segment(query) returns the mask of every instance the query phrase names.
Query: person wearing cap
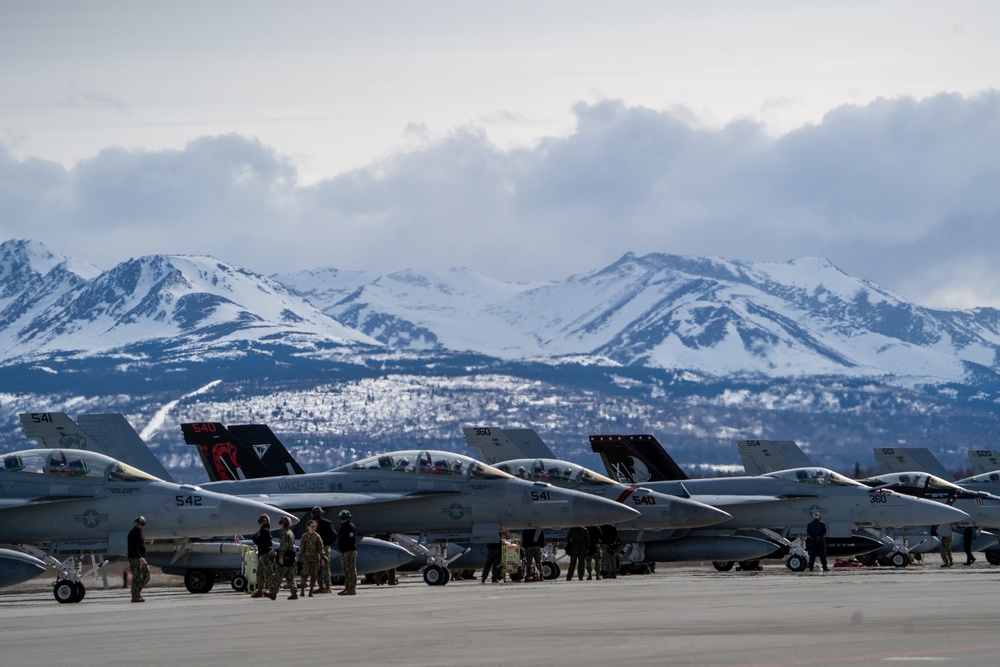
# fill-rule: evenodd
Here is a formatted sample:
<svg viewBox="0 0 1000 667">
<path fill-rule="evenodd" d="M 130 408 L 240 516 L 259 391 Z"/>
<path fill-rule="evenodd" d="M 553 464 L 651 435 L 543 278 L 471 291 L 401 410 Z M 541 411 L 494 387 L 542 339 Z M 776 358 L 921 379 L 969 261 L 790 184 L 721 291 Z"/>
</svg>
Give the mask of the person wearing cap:
<svg viewBox="0 0 1000 667">
<path fill-rule="evenodd" d="M 827 530 L 826 525 L 821 519 L 821 513 L 815 510 L 812 515 L 814 519 L 807 525 L 808 545 L 808 551 L 809 557 L 808 566 L 809 572 L 813 571 L 816 558 L 819 557 L 821 564 L 823 573 L 828 572 L 825 538 Z"/>
<path fill-rule="evenodd" d="M 131 603 L 140 603 L 145 601 L 140 592 L 150 580 L 150 571 L 145 557 L 146 553 L 143 534 L 146 520 L 142 515 L 135 517 L 133 529 L 127 534 L 127 555 L 130 572 L 132 577 L 131 598 Z"/>
<path fill-rule="evenodd" d="M 312 520 L 316 522 L 316 532 L 323 541 L 323 549 L 320 558 L 318 578 L 319 582 L 319 592 L 328 594 L 332 592 L 331 574 L 330 570 L 331 548 L 337 539 L 337 534 L 331 521 L 325 518 L 323 508 L 317 506 L 311 509 Z"/>
<path fill-rule="evenodd" d="M 345 588 L 337 595 L 355 595 L 357 582 L 356 561 L 357 552 L 356 539 L 356 528 L 351 519 L 351 513 L 347 510 L 342 510 L 339 514 L 340 525 L 337 534 L 337 544 L 341 559 L 345 580 Z"/>
<path fill-rule="evenodd" d="M 310 520 L 307 525 L 307 529 L 300 539 L 300 558 L 302 565 L 300 584 L 301 594 L 306 596 L 306 587 L 307 581 L 309 586 L 308 597 L 313 597 L 315 587 L 319 574 L 321 559 L 324 548 L 322 539 L 317 532 L 317 524 L 316 520 Z"/>
<path fill-rule="evenodd" d="M 251 597 L 256 598 L 264 597 L 266 588 L 270 591 L 267 595 L 274 601 L 277 595 L 277 587 L 278 583 L 275 576 L 273 559 L 276 554 L 273 545 L 270 529 L 270 520 L 268 514 L 261 514 L 258 518 L 259 530 L 253 535 L 252 540 L 257 550 L 257 588 Z"/>
<path fill-rule="evenodd" d="M 294 578 L 295 562 L 295 551 L 294 546 L 295 538 L 290 526 L 290 519 L 283 515 L 279 521 L 280 533 L 277 563 L 277 581 L 276 588 L 280 588 L 281 582 L 287 582 L 291 593 L 288 599 L 293 600 L 298 599 L 296 582 Z"/>
</svg>

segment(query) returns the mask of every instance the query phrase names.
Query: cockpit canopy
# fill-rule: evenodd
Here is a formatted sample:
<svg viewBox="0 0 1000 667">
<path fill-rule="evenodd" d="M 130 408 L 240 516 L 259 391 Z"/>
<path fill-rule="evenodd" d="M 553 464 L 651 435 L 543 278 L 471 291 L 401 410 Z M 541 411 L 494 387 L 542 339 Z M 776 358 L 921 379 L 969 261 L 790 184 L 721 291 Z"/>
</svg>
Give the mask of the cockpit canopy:
<svg viewBox="0 0 1000 667">
<path fill-rule="evenodd" d="M 2 466 L 0 472 L 9 473 L 22 473 L 32 475 L 43 475 L 52 477 L 88 479 L 95 481 L 130 482 L 147 481 L 159 481 L 156 477 L 102 454 L 90 451 L 71 449 L 39 449 L 16 452 L 2 455 Z"/>
<path fill-rule="evenodd" d="M 1000 483 L 1000 471 L 992 471 L 990 472 L 982 473 L 959 481 L 964 485 L 967 484 L 996 484 Z"/>
<path fill-rule="evenodd" d="M 798 468 L 768 473 L 763 476 L 794 481 L 801 483 L 822 486 L 852 486 L 866 488 L 863 484 L 828 469 L 822 468 Z"/>
<path fill-rule="evenodd" d="M 502 479 L 511 478 L 509 474 L 467 456 L 450 452 L 431 450 L 409 450 L 377 455 L 335 468 L 332 472 L 343 472 L 363 470 L 372 471 L 411 473 L 423 475 L 438 475 L 474 479 Z"/>
<path fill-rule="evenodd" d="M 564 461 L 551 459 L 520 459 L 498 463 L 495 467 L 516 477 L 529 480 L 558 484 L 576 484 L 582 486 L 594 486 L 619 485 L 615 481 L 605 476 L 576 464 Z"/>
<path fill-rule="evenodd" d="M 874 481 L 889 485 L 898 485 L 911 488 L 925 489 L 932 492 L 961 494 L 964 490 L 960 487 L 939 477 L 925 473 L 913 472 L 878 475 L 867 481 Z"/>
</svg>

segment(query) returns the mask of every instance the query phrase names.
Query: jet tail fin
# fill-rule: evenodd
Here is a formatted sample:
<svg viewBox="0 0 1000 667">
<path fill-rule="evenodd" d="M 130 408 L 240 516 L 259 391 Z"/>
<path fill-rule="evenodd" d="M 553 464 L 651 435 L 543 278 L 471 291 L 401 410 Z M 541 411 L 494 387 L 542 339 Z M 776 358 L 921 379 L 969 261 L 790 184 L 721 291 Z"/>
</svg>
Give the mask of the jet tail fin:
<svg viewBox="0 0 1000 667">
<path fill-rule="evenodd" d="M 76 449 L 104 452 L 98 448 L 92 438 L 74 421 L 63 412 L 41 412 L 39 413 L 20 413 L 19 417 L 22 430 L 25 436 L 38 442 L 39 446 L 45 448 Z"/>
<path fill-rule="evenodd" d="M 814 463 L 801 449 L 794 441 L 748 440 L 736 440 L 737 448 L 742 459 L 746 474 L 755 476 L 777 471 L 805 467 L 815 467 Z"/>
<path fill-rule="evenodd" d="M 641 483 L 655 481 L 674 481 L 690 479 L 687 475 L 666 452 L 654 436 L 647 434 L 633 435 L 590 435 L 591 450 L 601 456 L 609 476 L 624 483 Z"/>
<path fill-rule="evenodd" d="M 83 414 L 77 416 L 77 422 L 84 431 L 92 436 L 106 454 L 166 481 L 174 481 L 172 477 L 142 438 L 121 413 L 112 414 Z"/>
<path fill-rule="evenodd" d="M 228 427 L 229 432 L 246 445 L 253 449 L 261 463 L 269 472 L 269 476 L 278 476 L 304 474 L 303 469 L 267 424 L 248 424 L 246 425 L 232 425 Z"/>
<path fill-rule="evenodd" d="M 883 448 L 874 448 L 873 452 L 881 474 L 912 472 L 925 472 L 939 477 L 947 481 L 955 481 L 954 475 L 946 469 L 934 455 L 925 448 L 885 447 Z"/>
<path fill-rule="evenodd" d="M 261 463 L 253 449 L 246 445 L 227 430 L 225 426 L 216 422 L 181 423 L 182 432 L 186 443 L 196 447 L 211 482 L 230 480 L 260 478 L 270 476 L 268 469 Z"/>
<path fill-rule="evenodd" d="M 494 464 L 509 460 L 531 458 L 543 458 L 554 459 L 558 458 L 532 429 L 501 429 L 497 427 L 465 427 L 463 431 L 466 443 L 476 451 L 478 459 L 485 463 Z"/>
<path fill-rule="evenodd" d="M 973 469 L 973 475 L 977 475 L 996 471 L 1000 470 L 1000 451 L 989 449 L 983 450 L 968 450 L 968 457 Z"/>
</svg>

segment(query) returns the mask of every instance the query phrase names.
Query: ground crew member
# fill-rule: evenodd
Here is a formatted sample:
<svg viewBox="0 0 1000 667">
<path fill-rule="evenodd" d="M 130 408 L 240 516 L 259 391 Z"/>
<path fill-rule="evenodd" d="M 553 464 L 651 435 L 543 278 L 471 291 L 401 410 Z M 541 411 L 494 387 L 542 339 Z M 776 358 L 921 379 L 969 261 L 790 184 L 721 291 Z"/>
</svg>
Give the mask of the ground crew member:
<svg viewBox="0 0 1000 667">
<path fill-rule="evenodd" d="M 351 521 L 351 513 L 347 510 L 342 510 L 339 514 L 340 525 L 337 534 L 337 545 L 340 552 L 345 581 L 345 588 L 337 595 L 355 595 L 357 582 L 356 559 L 357 554 L 356 537 L 356 528 Z"/>
<path fill-rule="evenodd" d="M 259 598 L 264 596 L 265 588 L 270 590 L 269 596 L 271 600 L 276 600 L 277 590 L 277 583 L 275 575 L 273 559 L 276 553 L 274 549 L 270 530 L 269 515 L 261 514 L 258 518 L 259 530 L 253 535 L 252 540 L 257 550 L 257 590 L 252 594 L 251 598 Z"/>
<path fill-rule="evenodd" d="M 300 583 L 301 594 L 305 595 L 305 588 L 308 580 L 309 588 L 308 597 L 314 597 L 314 587 L 316 583 L 323 549 L 323 543 L 316 531 L 317 522 L 310 520 L 307 526 L 307 531 L 301 536 L 299 557 L 302 563 L 302 569 Z"/>
<path fill-rule="evenodd" d="M 820 512 L 813 512 L 813 520 L 807 526 L 807 534 L 809 538 L 809 544 L 808 549 L 809 557 L 808 568 L 811 573 L 814 569 L 815 559 L 819 557 L 821 564 L 823 573 L 828 572 L 825 538 L 827 530 L 825 523 L 821 521 L 821 517 Z"/>
<path fill-rule="evenodd" d="M 590 542 L 585 560 L 586 561 L 587 579 L 591 580 L 596 569 L 596 580 L 602 580 L 601 569 L 604 558 L 604 550 L 602 530 L 599 526 L 588 526 L 587 529 Z"/>
<path fill-rule="evenodd" d="M 940 567 L 945 568 L 949 568 L 953 566 L 952 544 L 953 542 L 953 530 L 951 524 L 944 524 L 939 527 L 940 547 L 940 552 L 942 563 Z"/>
<path fill-rule="evenodd" d="M 963 535 L 964 549 L 967 559 L 965 565 L 970 565 L 976 561 L 972 548 L 976 532 L 976 527 L 971 525 L 964 528 Z"/>
<path fill-rule="evenodd" d="M 296 584 L 294 578 L 295 563 L 294 536 L 290 526 L 290 521 L 288 517 L 282 516 L 278 523 L 281 529 L 279 542 L 277 570 L 277 585 L 279 589 L 282 582 L 287 582 L 291 593 L 288 599 L 293 600 L 298 598 Z"/>
<path fill-rule="evenodd" d="M 324 548 L 321 554 L 319 569 L 319 593 L 332 593 L 331 572 L 330 568 L 331 548 L 337 539 L 337 534 L 331 521 L 325 518 L 323 509 L 317 506 L 312 509 L 312 518 L 317 524 L 316 532 L 323 541 Z"/>
<path fill-rule="evenodd" d="M 494 570 L 502 564 L 502 543 L 499 541 L 487 544 L 487 550 L 486 561 L 483 568 L 481 579 L 481 583 L 485 584 L 487 576 L 491 576 L 492 583 L 497 583 L 497 578 Z"/>
<path fill-rule="evenodd" d="M 585 564 L 586 555 L 589 548 L 589 534 L 587 528 L 578 526 L 570 529 L 567 534 L 566 552 L 570 557 L 570 562 L 568 570 L 567 581 L 571 581 L 573 576 L 574 569 L 576 569 L 579 580 L 583 580 L 583 575 Z"/>
<path fill-rule="evenodd" d="M 605 578 L 616 578 L 618 567 L 617 553 L 620 545 L 617 528 L 612 524 L 606 524 L 601 526 L 604 543 L 605 560 L 604 567 Z"/>
<path fill-rule="evenodd" d="M 532 574 L 539 579 L 542 579 L 542 562 L 541 560 L 542 550 L 545 544 L 544 530 L 527 529 L 522 532 L 522 543 L 526 552 L 526 557 L 525 561 L 526 565 L 524 581 L 527 581 Z M 533 574 L 532 571 L 533 567 L 535 568 Z"/>
<path fill-rule="evenodd" d="M 131 603 L 140 603 L 145 601 L 140 592 L 150 580 L 150 571 L 145 556 L 146 552 L 144 544 L 143 532 L 147 520 L 141 515 L 134 519 L 134 526 L 127 536 L 127 555 L 130 572 L 132 577 L 131 598 Z"/>
</svg>

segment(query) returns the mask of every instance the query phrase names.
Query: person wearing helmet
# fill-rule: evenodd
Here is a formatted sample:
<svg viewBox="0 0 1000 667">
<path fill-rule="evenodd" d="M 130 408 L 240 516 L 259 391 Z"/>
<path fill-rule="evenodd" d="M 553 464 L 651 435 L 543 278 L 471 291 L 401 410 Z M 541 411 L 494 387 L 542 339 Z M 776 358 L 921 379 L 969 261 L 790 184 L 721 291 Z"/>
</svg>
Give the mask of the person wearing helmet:
<svg viewBox="0 0 1000 667">
<path fill-rule="evenodd" d="M 286 581 L 291 592 L 288 599 L 293 600 L 298 599 L 296 582 L 294 578 L 295 562 L 294 535 L 291 529 L 290 519 L 283 515 L 279 521 L 280 533 L 277 563 L 277 587 Z"/>
<path fill-rule="evenodd" d="M 339 512 L 338 549 L 341 555 L 341 560 L 345 578 L 345 588 L 337 595 L 355 595 L 357 582 L 356 563 L 357 548 L 356 543 L 356 528 L 352 522 L 351 513 L 346 509 Z"/>
<path fill-rule="evenodd" d="M 266 514 L 261 514 L 258 518 L 259 530 L 253 535 L 252 540 L 257 549 L 257 588 L 251 597 L 258 598 L 265 596 L 265 590 L 270 590 L 267 594 L 270 599 L 275 600 L 277 593 L 277 583 L 275 575 L 273 559 L 277 553 L 274 549 L 270 529 L 270 517 Z"/>
<path fill-rule="evenodd" d="M 141 595 L 141 591 L 149 581 L 150 575 L 149 567 L 145 558 L 146 552 L 144 544 L 143 530 L 146 524 L 146 518 L 140 515 L 135 518 L 133 529 L 127 534 L 127 555 L 130 572 L 132 577 L 131 598 L 131 603 L 140 603 L 145 601 Z"/>
<path fill-rule="evenodd" d="M 324 511 L 322 507 L 317 506 L 311 509 L 312 520 L 316 522 L 316 532 L 323 541 L 323 549 L 320 556 L 319 573 L 319 593 L 332 593 L 332 587 L 330 567 L 331 549 L 337 538 L 337 534 L 331 521 L 324 516 Z"/>
</svg>

